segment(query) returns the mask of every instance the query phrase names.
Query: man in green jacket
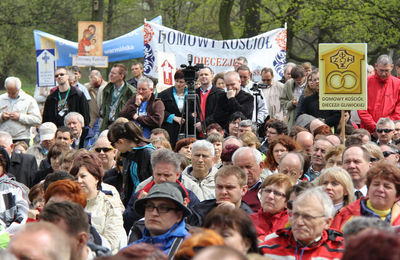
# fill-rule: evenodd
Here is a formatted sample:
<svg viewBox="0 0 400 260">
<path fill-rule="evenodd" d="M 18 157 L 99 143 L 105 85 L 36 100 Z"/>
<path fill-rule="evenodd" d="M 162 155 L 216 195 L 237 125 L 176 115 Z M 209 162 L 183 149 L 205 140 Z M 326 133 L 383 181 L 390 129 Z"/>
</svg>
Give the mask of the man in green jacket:
<svg viewBox="0 0 400 260">
<path fill-rule="evenodd" d="M 280 97 L 280 101 L 281 105 L 287 110 L 286 116 L 286 120 L 288 127 L 290 133 L 292 127 L 294 126 L 296 114 L 296 108 L 300 97 L 305 87 L 306 83 L 306 74 L 305 70 L 301 65 L 297 65 L 292 69 L 291 74 L 291 78 L 285 83 L 283 91 Z"/>
<path fill-rule="evenodd" d="M 108 128 L 118 117 L 119 112 L 123 109 L 126 103 L 132 95 L 133 96 L 137 92 L 135 88 L 127 83 L 125 80 L 127 70 L 124 64 L 115 64 L 112 68 L 109 77 L 109 83 L 105 87 L 103 91 L 103 99 L 101 111 L 102 121 L 100 129 L 100 132 Z"/>
</svg>

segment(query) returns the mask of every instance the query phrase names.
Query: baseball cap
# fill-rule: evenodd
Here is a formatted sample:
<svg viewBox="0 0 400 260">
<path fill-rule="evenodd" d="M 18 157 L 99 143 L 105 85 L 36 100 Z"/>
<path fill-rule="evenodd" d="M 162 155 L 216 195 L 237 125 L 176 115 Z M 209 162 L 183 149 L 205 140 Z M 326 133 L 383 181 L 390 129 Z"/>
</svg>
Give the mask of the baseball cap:
<svg viewBox="0 0 400 260">
<path fill-rule="evenodd" d="M 48 122 L 44 123 L 40 126 L 39 131 L 40 141 L 48 140 L 52 140 L 54 137 L 57 130 L 57 126 L 53 123 L 51 122 Z"/>
</svg>

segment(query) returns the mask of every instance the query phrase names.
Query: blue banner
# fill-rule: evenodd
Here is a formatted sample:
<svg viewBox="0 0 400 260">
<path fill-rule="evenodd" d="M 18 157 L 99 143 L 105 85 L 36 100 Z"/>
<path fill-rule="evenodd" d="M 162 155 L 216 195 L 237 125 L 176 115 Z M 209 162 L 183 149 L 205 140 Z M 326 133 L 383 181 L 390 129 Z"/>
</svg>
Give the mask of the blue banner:
<svg viewBox="0 0 400 260">
<path fill-rule="evenodd" d="M 144 56 L 143 47 L 144 43 L 143 36 L 143 26 L 141 26 L 126 34 L 110 40 L 103 42 L 103 55 L 108 57 L 108 62 L 113 62 L 132 59 L 136 58 L 140 58 Z M 72 66 L 72 55 L 77 55 L 78 49 L 78 43 L 61 38 L 48 33 L 37 30 L 34 30 L 34 36 L 35 48 L 36 50 L 47 49 L 56 49 L 56 62 L 57 66 Z M 162 17 L 159 16 L 150 21 L 158 24 L 162 24 Z"/>
</svg>

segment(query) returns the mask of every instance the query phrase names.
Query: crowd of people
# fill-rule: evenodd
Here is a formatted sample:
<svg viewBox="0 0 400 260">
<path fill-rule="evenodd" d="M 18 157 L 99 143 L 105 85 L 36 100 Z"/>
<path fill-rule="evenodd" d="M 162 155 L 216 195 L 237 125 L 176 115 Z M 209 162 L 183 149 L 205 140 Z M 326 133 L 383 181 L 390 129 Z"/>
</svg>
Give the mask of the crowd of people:
<svg viewBox="0 0 400 260">
<path fill-rule="evenodd" d="M 0 246 L 0 259 L 50 259 L 54 260 L 121 259 L 400 259 L 400 239 L 397 227 L 400 223 L 400 79 L 391 75 L 394 65 L 389 55 L 380 55 L 368 78 L 368 110 L 345 112 L 345 125 L 341 125 L 341 111 L 319 109 L 319 71 L 309 63 L 297 64 L 287 63 L 283 79 L 275 80 L 272 68 L 261 69 L 261 82 L 254 82 L 245 57 L 237 57 L 231 71 L 215 74 L 209 66 L 198 70 L 195 93 L 198 97 L 198 109 L 186 99 L 188 92 L 183 70 L 177 70 L 174 76 L 175 85 L 161 92 L 156 91 L 157 79 L 144 76 L 142 64 L 135 63 L 131 65 L 132 78 L 127 81 L 127 70 L 124 64 L 113 64 L 106 83 L 98 69 L 91 70 L 88 83 L 82 85 L 79 67 L 57 68 L 55 75 L 57 86 L 48 88 L 38 87 L 33 97 L 23 91 L 20 78 L 8 77 L 4 82 L 6 93 L 0 95 Z M 345 140 L 339 134 L 342 128 L 345 133 Z M 254 83 L 258 83 L 259 91 L 253 88 Z"/>
</svg>

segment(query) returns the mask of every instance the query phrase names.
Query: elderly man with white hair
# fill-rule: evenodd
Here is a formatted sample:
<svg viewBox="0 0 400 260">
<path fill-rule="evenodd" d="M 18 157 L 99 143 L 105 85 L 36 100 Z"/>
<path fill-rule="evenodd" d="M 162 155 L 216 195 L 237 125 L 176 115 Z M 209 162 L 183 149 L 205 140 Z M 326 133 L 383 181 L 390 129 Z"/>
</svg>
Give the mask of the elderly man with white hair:
<svg viewBox="0 0 400 260">
<path fill-rule="evenodd" d="M 306 191 L 294 199 L 293 204 L 293 209 L 289 213 L 289 218 L 290 228 L 286 229 L 281 229 L 266 237 L 265 241 L 260 246 L 260 250 L 264 255 L 273 259 L 293 258 L 298 259 L 341 259 L 343 254 L 344 242 L 342 233 L 329 228 L 335 213 L 334 205 L 328 194 L 323 191 L 321 187 L 316 187 Z"/>
<path fill-rule="evenodd" d="M 205 140 L 199 140 L 193 143 L 191 153 L 191 157 L 192 165 L 187 167 L 182 173 L 182 177 L 184 176 L 189 178 L 197 184 L 201 191 L 201 193 L 197 192 L 193 190 L 200 201 L 212 199 L 215 199 L 215 182 L 214 177 L 217 171 L 217 168 L 213 167 L 213 160 L 215 153 L 214 146 L 209 142 Z"/>
<path fill-rule="evenodd" d="M 244 171 L 246 172 L 248 178 L 247 181 L 248 189 L 244 196 L 243 196 L 242 200 L 248 204 L 255 213 L 261 208 L 260 200 L 258 196 L 258 193 L 261 187 L 262 181 L 261 175 L 264 167 L 263 159 L 261 153 L 257 149 L 248 147 L 242 147 L 237 149 L 232 156 L 233 165 L 240 167 Z"/>
<path fill-rule="evenodd" d="M 143 134 L 146 138 L 150 138 L 150 133 L 152 129 L 161 127 L 162 123 L 164 119 L 164 112 L 165 108 L 164 104 L 161 99 L 155 97 L 153 92 L 154 88 L 154 84 L 152 80 L 143 76 L 138 82 L 137 89 L 137 94 L 133 95 L 128 101 L 123 109 L 119 114 L 120 117 L 124 117 L 130 120 L 134 120 L 141 126 L 143 130 Z"/>
<path fill-rule="evenodd" d="M 84 126 L 84 118 L 80 113 L 76 112 L 69 112 L 64 118 L 64 125 L 69 128 L 71 129 L 73 136 L 74 142 L 72 143 L 72 147 L 78 149 L 84 148 L 88 149 L 89 148 L 94 144 L 95 138 L 95 134 L 91 128 L 87 126 Z"/>
<path fill-rule="evenodd" d="M 13 142 L 20 141 L 25 141 L 29 146 L 30 132 L 30 127 L 41 124 L 42 119 L 38 104 L 34 98 L 24 92 L 21 88 L 22 84 L 19 78 L 15 77 L 7 77 L 4 85 L 7 93 L 0 95 L 0 131 L 5 131 L 11 134 Z"/>
</svg>

